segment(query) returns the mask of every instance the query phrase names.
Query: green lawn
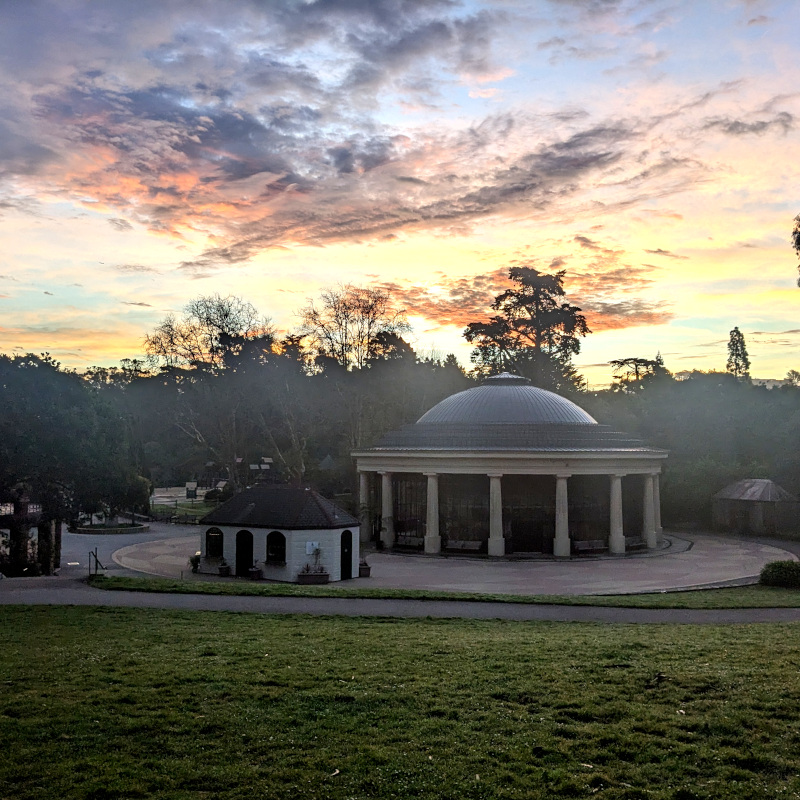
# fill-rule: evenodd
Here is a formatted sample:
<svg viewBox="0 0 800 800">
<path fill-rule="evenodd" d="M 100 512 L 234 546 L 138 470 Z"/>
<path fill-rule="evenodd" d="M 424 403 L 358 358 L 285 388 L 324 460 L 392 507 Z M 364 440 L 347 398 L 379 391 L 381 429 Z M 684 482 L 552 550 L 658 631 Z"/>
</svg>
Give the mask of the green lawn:
<svg viewBox="0 0 800 800">
<path fill-rule="evenodd" d="M 467 621 L 337 619 L 121 609 L 4 607 L 0 639 L 0 798 L 342 798 L 665 798 L 745 798 L 759 800 L 800 796 L 799 625 L 705 626 L 638 626 Z"/>
<path fill-rule="evenodd" d="M 213 510 L 220 504 L 216 503 L 205 503 L 201 498 L 193 501 L 183 499 L 168 504 L 160 503 L 156 503 L 152 505 L 152 510 L 160 514 L 171 513 L 181 515 L 194 515 L 199 518 Z"/>
<path fill-rule="evenodd" d="M 135 591 L 198 594 L 324 597 L 374 598 L 438 600 L 469 600 L 477 602 L 500 602 L 649 608 L 721 609 L 732 608 L 800 607 L 800 590 L 756 585 L 718 589 L 636 595 L 588 596 L 564 596 L 538 595 L 530 596 L 418 590 L 390 589 L 330 585 L 309 587 L 282 583 L 255 583 L 243 580 L 221 581 L 184 580 L 138 577 L 99 576 L 91 579 L 92 585 L 105 589 L 121 589 Z"/>
</svg>

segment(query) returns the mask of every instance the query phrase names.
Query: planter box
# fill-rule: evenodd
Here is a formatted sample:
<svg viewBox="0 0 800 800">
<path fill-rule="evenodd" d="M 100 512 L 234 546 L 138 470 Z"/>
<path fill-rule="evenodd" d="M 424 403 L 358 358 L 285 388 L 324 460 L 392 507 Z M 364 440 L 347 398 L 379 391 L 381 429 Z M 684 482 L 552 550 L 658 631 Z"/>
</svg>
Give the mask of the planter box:
<svg viewBox="0 0 800 800">
<path fill-rule="evenodd" d="M 298 573 L 297 578 L 297 583 L 303 585 L 313 585 L 328 584 L 330 577 L 329 573 Z"/>
<path fill-rule="evenodd" d="M 257 567 L 253 567 L 248 570 L 248 577 L 252 580 L 261 580 L 263 576 L 261 569 Z"/>
<path fill-rule="evenodd" d="M 370 577 L 371 571 L 371 567 L 368 565 L 359 565 L 359 577 L 362 578 L 366 577 Z"/>
<path fill-rule="evenodd" d="M 218 568 L 218 573 L 220 576 L 229 577 L 231 574 L 231 569 L 230 565 L 220 565 Z"/>
</svg>

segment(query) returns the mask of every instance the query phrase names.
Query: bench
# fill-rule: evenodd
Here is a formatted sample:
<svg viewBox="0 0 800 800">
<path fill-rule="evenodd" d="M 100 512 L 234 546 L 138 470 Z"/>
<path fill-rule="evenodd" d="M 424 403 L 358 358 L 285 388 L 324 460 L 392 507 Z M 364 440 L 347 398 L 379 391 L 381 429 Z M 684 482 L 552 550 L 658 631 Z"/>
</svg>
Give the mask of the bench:
<svg viewBox="0 0 800 800">
<path fill-rule="evenodd" d="M 424 546 L 424 538 L 416 536 L 399 534 L 395 539 L 395 546 L 404 547 L 414 547 L 416 548 Z"/>
<path fill-rule="evenodd" d="M 478 552 L 481 548 L 483 542 L 476 540 L 448 540 L 446 547 L 449 550 L 460 550 L 472 552 Z"/>
<path fill-rule="evenodd" d="M 601 553 L 607 551 L 607 544 L 605 540 L 586 540 L 584 541 L 572 541 L 572 547 L 574 553 Z"/>
<path fill-rule="evenodd" d="M 631 551 L 639 551 L 648 549 L 646 541 L 639 536 L 626 536 L 625 538 L 626 552 Z"/>
</svg>

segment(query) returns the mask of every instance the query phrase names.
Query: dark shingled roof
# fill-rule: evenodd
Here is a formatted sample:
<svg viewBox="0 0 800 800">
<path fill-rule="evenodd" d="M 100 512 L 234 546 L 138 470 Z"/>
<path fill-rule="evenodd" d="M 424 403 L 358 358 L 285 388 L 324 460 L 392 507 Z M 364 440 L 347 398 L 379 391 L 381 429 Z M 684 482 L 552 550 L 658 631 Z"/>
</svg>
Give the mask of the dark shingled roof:
<svg viewBox="0 0 800 800">
<path fill-rule="evenodd" d="M 578 451 L 609 451 L 629 450 L 653 451 L 643 441 L 627 434 L 613 430 L 610 426 L 595 424 L 471 424 L 426 424 L 416 423 L 385 434 L 371 450 L 427 450 Z"/>
<path fill-rule="evenodd" d="M 765 479 L 744 479 L 730 485 L 715 494 L 713 499 L 743 500 L 750 501 L 797 501 L 797 498 L 772 481 Z"/>
<path fill-rule="evenodd" d="M 297 530 L 330 529 L 353 527 L 360 525 L 358 520 L 313 490 L 282 485 L 264 485 L 246 489 L 204 516 L 200 521 L 203 525 L 232 525 L 250 528 L 263 528 Z"/>
</svg>

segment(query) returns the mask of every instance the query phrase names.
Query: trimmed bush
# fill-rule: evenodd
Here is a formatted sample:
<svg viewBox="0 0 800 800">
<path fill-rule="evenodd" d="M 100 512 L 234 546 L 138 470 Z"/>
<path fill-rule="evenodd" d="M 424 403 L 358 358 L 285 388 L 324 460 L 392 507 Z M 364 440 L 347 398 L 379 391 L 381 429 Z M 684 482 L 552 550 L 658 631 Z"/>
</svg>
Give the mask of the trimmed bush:
<svg viewBox="0 0 800 800">
<path fill-rule="evenodd" d="M 759 581 L 762 585 L 789 588 L 800 588 L 800 562 L 796 561 L 784 560 L 786 561 L 776 561 L 766 564 L 761 570 Z"/>
</svg>

